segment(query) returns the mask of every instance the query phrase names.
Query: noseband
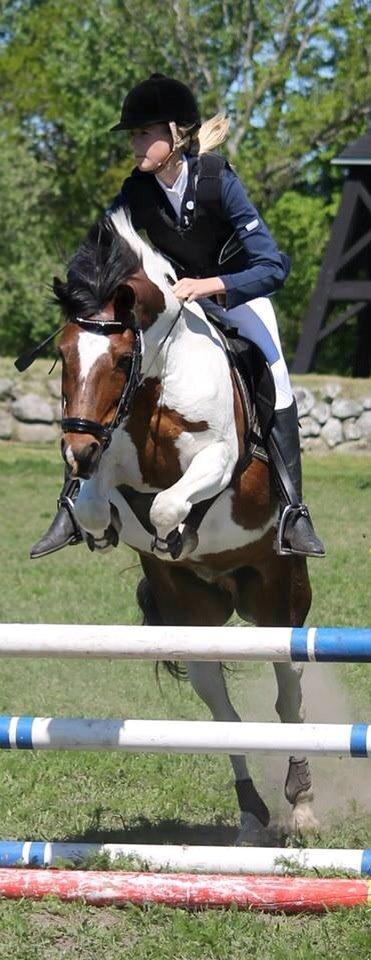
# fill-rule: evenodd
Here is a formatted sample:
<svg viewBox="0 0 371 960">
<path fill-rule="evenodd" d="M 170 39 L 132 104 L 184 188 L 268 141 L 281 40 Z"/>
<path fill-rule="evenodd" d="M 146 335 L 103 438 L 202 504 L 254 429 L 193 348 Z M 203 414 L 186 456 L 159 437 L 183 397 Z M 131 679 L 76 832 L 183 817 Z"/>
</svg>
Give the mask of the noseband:
<svg viewBox="0 0 371 960">
<path fill-rule="evenodd" d="M 140 376 L 142 357 L 142 346 L 140 329 L 133 323 L 132 328 L 135 338 L 134 348 L 130 358 L 130 370 L 114 416 L 109 425 L 103 425 L 98 422 L 79 417 L 69 418 L 62 418 L 61 425 L 63 433 L 76 433 L 91 434 L 103 443 L 103 450 L 107 449 L 111 441 L 113 430 L 120 425 L 128 414 L 135 394 L 141 382 Z M 125 332 L 128 328 L 128 324 L 112 321 L 104 321 L 86 320 L 80 317 L 75 317 L 70 321 L 92 332 L 106 334 Z"/>
</svg>

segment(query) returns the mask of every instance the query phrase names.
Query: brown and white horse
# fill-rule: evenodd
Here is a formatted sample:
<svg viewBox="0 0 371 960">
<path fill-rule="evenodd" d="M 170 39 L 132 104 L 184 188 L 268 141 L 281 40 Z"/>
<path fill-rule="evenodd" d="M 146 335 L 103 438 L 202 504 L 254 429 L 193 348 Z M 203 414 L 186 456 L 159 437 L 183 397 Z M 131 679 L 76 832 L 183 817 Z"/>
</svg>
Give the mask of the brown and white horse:
<svg viewBox="0 0 371 960">
<path fill-rule="evenodd" d="M 266 463 L 254 458 L 245 469 L 237 467 L 243 444 L 244 420 L 241 404 L 232 379 L 222 339 L 196 303 L 181 306 L 171 291 L 172 267 L 135 233 L 124 211 L 120 210 L 97 224 L 70 262 L 66 283 L 56 279 L 53 287 L 67 321 L 59 344 L 62 360 L 63 428 L 62 453 L 73 475 L 82 481 L 75 507 L 78 523 L 98 548 L 121 540 L 138 551 L 145 576 L 137 595 L 147 623 L 174 625 L 225 625 L 233 612 L 261 626 L 302 626 L 310 605 L 311 595 L 305 559 L 276 556 L 273 545 L 279 508 Z M 192 661 L 186 665 L 190 681 L 198 695 L 206 702 L 215 720 L 232 721 L 241 720 L 229 700 L 221 664 Z M 293 808 L 293 828 L 304 833 L 315 826 L 309 768 L 305 757 L 290 757 L 285 793 Z M 244 756 L 231 757 L 241 815 L 241 839 L 254 840 L 257 821 L 267 827 L 270 814 L 252 784 Z M 282 723 L 303 720 L 300 665 L 280 662 L 274 665 L 278 686 L 276 709 Z M 186 521 L 195 505 L 214 497 L 196 532 Z"/>
</svg>

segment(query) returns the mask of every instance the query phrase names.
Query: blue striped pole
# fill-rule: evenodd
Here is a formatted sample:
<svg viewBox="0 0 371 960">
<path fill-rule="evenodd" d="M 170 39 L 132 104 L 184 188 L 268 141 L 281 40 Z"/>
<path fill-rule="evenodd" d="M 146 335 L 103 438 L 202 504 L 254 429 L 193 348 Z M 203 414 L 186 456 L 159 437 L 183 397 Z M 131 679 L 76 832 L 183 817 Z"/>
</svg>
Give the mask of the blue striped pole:
<svg viewBox="0 0 371 960">
<path fill-rule="evenodd" d="M 355 724 L 245 723 L 207 721 L 63 718 L 49 718 L 0 716 L 0 749 L 119 750 L 130 752 L 201 753 L 223 753 L 238 755 L 250 750 L 263 751 L 272 750 L 292 754 L 320 753 L 326 755 L 365 757 L 371 754 L 371 725 L 360 723 Z"/>
<path fill-rule="evenodd" d="M 265 661 L 371 662 L 371 628 L 333 627 L 303 627 L 299 628 L 283 627 L 245 627 L 238 629 L 227 627 L 184 627 L 108 626 L 53 624 L 4 624 L 0 625 L 0 657 L 63 658 L 150 660 L 173 659 L 183 660 L 236 661 L 252 660 Z"/>
<path fill-rule="evenodd" d="M 130 860 L 130 869 L 140 868 L 190 871 L 197 873 L 240 874 L 270 874 L 283 875 L 296 869 L 351 871 L 359 875 L 371 876 L 371 850 L 303 848 L 233 847 L 189 846 L 125 843 L 121 844 L 74 842 L 14 841 L 1 841 L 0 846 L 0 867 L 30 866 L 35 867 L 55 867 L 66 861 L 75 865 L 82 864 L 93 857 L 104 855 L 112 863 L 123 857 Z"/>
</svg>

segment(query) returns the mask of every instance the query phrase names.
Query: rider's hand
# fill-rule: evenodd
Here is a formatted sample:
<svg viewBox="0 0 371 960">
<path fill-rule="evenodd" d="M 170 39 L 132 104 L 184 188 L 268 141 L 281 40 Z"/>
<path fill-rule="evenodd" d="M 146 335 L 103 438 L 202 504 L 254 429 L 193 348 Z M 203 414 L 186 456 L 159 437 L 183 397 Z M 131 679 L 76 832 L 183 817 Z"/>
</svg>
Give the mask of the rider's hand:
<svg viewBox="0 0 371 960">
<path fill-rule="evenodd" d="M 222 279 L 217 276 L 212 278 L 183 278 L 175 282 L 171 289 L 174 294 L 179 300 L 184 301 L 191 302 L 201 297 L 207 297 L 225 291 L 225 288 Z"/>
</svg>

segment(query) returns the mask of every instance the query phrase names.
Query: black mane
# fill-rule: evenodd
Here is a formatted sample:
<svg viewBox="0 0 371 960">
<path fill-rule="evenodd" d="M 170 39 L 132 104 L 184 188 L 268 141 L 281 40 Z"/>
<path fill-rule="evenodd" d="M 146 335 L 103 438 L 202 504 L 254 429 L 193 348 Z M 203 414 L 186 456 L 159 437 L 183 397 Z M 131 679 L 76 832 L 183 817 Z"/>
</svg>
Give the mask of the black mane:
<svg viewBox="0 0 371 960">
<path fill-rule="evenodd" d="M 67 279 L 65 283 L 56 278 L 54 280 L 54 291 L 57 301 L 67 315 L 79 316 L 86 319 L 100 312 L 107 303 L 112 299 L 119 284 L 137 271 L 141 265 L 139 257 L 126 240 L 118 234 L 110 218 L 106 216 L 92 226 L 87 236 L 69 262 L 67 268 Z"/>
</svg>

